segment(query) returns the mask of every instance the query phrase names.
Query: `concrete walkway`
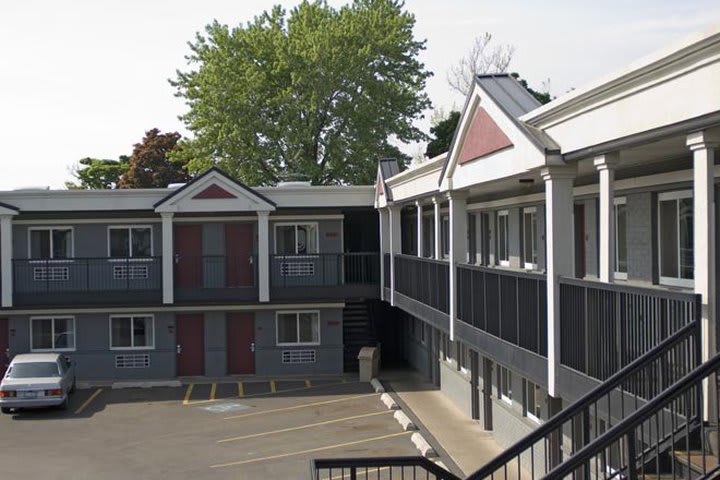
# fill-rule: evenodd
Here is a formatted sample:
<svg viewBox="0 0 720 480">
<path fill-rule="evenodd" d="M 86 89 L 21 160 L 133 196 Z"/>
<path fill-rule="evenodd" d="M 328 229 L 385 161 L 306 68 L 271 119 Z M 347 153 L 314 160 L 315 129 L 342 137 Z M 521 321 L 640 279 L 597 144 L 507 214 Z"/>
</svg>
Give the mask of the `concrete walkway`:
<svg viewBox="0 0 720 480">
<path fill-rule="evenodd" d="M 465 415 L 444 395 L 434 386 L 412 370 L 382 371 L 380 378 L 386 386 L 390 387 L 410 409 L 465 475 L 472 473 L 503 451 L 495 441 L 491 433 L 483 430 L 480 424 Z"/>
</svg>

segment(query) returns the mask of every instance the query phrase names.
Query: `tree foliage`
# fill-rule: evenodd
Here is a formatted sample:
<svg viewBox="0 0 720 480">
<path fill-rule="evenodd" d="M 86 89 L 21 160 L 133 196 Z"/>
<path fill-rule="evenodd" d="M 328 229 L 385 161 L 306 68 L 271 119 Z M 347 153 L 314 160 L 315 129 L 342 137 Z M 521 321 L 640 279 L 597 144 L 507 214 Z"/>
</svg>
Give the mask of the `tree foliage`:
<svg viewBox="0 0 720 480">
<path fill-rule="evenodd" d="M 494 45 L 492 41 L 493 37 L 491 33 L 486 32 L 476 38 L 471 48 L 466 55 L 450 68 L 447 77 L 447 81 L 451 88 L 465 96 L 469 94 L 474 84 L 474 77 L 479 74 L 502 73 L 507 72 L 515 51 L 514 45 Z"/>
<path fill-rule="evenodd" d="M 550 102 L 553 98 L 550 93 L 548 88 L 549 84 L 549 80 L 544 82 L 542 90 L 534 90 L 528 85 L 527 81 L 521 78 L 518 73 L 511 73 L 511 76 L 517 80 L 521 85 L 543 105 Z"/>
<path fill-rule="evenodd" d="M 133 153 L 128 160 L 128 167 L 119 180 L 118 188 L 163 188 L 172 183 L 180 183 L 187 182 L 190 178 L 187 168 L 187 157 L 180 150 L 178 142 L 181 138 L 180 134 L 176 132 L 162 134 L 159 129 L 155 128 L 146 132 L 141 142 L 134 145 Z M 170 158 L 171 151 L 177 153 L 174 157 Z"/>
<path fill-rule="evenodd" d="M 82 159 L 72 168 L 72 174 L 78 181 L 77 183 L 73 182 L 66 182 L 65 184 L 68 189 L 110 189 L 117 188 L 121 177 L 128 167 L 128 156 L 120 156 L 119 160 L 99 159 L 87 157 Z"/>
<path fill-rule="evenodd" d="M 430 128 L 431 139 L 426 148 L 426 156 L 432 158 L 448 151 L 454 135 L 454 133 L 460 119 L 461 112 L 455 110 L 450 112 L 446 118 L 438 121 L 435 125 Z"/>
<path fill-rule="evenodd" d="M 414 16 L 403 10 L 403 2 L 395 0 L 357 0 L 336 10 L 322 1 L 310 2 L 306 0 L 288 13 L 278 6 L 264 12 L 252 21 L 233 28 L 214 22 L 190 44 L 191 54 L 187 57 L 190 70 L 178 73 L 171 82 L 190 109 L 181 117 L 195 138 L 181 143 L 187 155 L 193 157 L 189 168 L 197 172 L 215 164 L 249 185 L 274 184 L 282 180 L 303 178 L 317 184 L 368 183 L 372 181 L 378 158 L 392 156 L 408 161 L 395 145 L 427 139 L 413 124 L 431 104 L 423 89 L 430 74 L 416 58 L 426 45 L 413 37 Z"/>
</svg>

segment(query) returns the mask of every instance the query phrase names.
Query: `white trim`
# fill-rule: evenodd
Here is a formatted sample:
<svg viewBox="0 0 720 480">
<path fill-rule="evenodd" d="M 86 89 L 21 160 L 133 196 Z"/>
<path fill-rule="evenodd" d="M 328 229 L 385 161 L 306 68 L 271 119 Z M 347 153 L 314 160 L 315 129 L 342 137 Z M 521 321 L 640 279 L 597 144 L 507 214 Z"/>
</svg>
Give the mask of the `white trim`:
<svg viewBox="0 0 720 480">
<path fill-rule="evenodd" d="M 132 229 L 150 229 L 150 257 L 154 257 L 154 234 L 152 225 L 113 225 L 107 227 L 107 254 L 108 258 L 125 259 L 126 257 L 113 257 L 111 253 L 111 241 L 110 234 L 111 230 L 128 230 L 129 234 L 128 242 L 129 254 L 127 258 L 131 258 L 137 260 L 149 260 L 148 257 L 134 257 L 132 250 Z"/>
<path fill-rule="evenodd" d="M 253 222 L 257 221 L 257 216 L 217 216 L 213 217 L 209 216 L 176 216 L 174 218 L 174 223 L 199 223 L 222 222 Z"/>
<path fill-rule="evenodd" d="M 658 245 L 657 260 L 659 284 L 662 285 L 679 287 L 684 288 L 694 288 L 694 279 L 686 279 L 678 277 L 668 277 L 662 276 L 662 247 L 660 230 L 661 228 L 661 218 L 660 203 L 664 201 L 675 201 L 677 210 L 678 200 L 684 199 L 693 198 L 693 190 L 689 190 L 685 189 L 659 193 L 657 197 L 657 235 Z M 680 246 L 679 211 L 676 220 L 677 235 L 678 237 L 677 242 L 678 252 L 677 250 L 678 260 L 677 267 L 679 276 L 681 267 L 680 258 Z M 693 211 L 693 223 L 695 220 L 695 216 Z"/>
<path fill-rule="evenodd" d="M 538 266 L 537 262 L 527 262 L 527 252 L 525 250 L 525 214 L 532 214 L 532 221 L 535 227 L 535 233 L 531 232 L 531 256 L 538 257 L 537 230 L 537 206 L 532 206 L 530 207 L 524 207 L 521 212 L 522 216 L 523 237 L 522 239 L 524 268 L 528 270 L 537 270 Z"/>
<path fill-rule="evenodd" d="M 277 311 L 275 315 L 275 328 L 276 346 L 316 346 L 321 345 L 321 318 L 319 310 L 296 310 L 290 311 L 286 310 L 284 311 Z M 300 328 L 300 314 L 313 314 L 317 315 L 317 326 L 318 338 L 317 342 L 299 342 Z M 296 317 L 296 331 L 298 342 L 279 342 L 279 332 L 278 323 L 280 315 L 288 315 L 293 313 Z"/>
<path fill-rule="evenodd" d="M 496 255 L 498 264 L 503 267 L 510 267 L 509 245 L 510 247 L 509 228 L 509 210 L 500 210 L 496 212 L 497 227 L 497 231 L 495 233 L 495 237 L 497 242 L 496 247 Z M 505 260 L 500 259 L 499 248 L 500 237 L 499 232 L 500 217 L 506 217 L 505 234 L 504 242 L 505 246 L 505 254 L 507 255 L 507 259 Z"/>
<path fill-rule="evenodd" d="M 146 314 L 129 314 L 125 315 L 121 314 L 113 314 L 109 315 L 108 325 L 109 327 L 109 350 L 114 351 L 136 351 L 143 350 L 141 351 L 154 350 L 155 348 L 156 332 L 154 314 L 144 313 Z M 113 347 L 112 328 L 112 320 L 115 318 L 129 318 L 131 330 L 130 332 L 131 346 L 129 347 Z M 134 328 L 134 324 L 133 320 L 136 318 L 150 318 L 152 323 L 152 345 L 139 347 L 134 346 L 134 336 L 133 332 Z"/>
<path fill-rule="evenodd" d="M 308 308 L 323 309 L 337 309 L 346 307 L 344 302 L 335 302 L 331 303 L 308 303 L 270 304 L 266 303 L 239 305 L 235 304 L 216 305 L 214 304 L 203 305 L 173 306 L 162 306 L 154 307 L 153 311 L 158 313 L 165 312 L 196 312 L 219 311 L 250 311 L 286 309 L 304 309 Z M 6 309 L 7 315 L 49 315 L 56 314 L 60 315 L 75 314 L 107 314 L 114 313 L 121 314 L 125 313 L 130 314 L 147 312 L 147 307 L 121 307 L 117 308 L 102 308 L 44 309 Z"/>
<path fill-rule="evenodd" d="M 510 369 L 501 365 L 498 365 L 499 372 L 498 370 L 499 381 L 497 387 L 500 399 L 504 402 L 509 405 L 513 405 L 512 392 L 512 373 Z M 503 371 L 507 372 L 508 388 L 510 396 L 505 395 L 503 391 L 503 387 L 502 374 Z"/>
<path fill-rule="evenodd" d="M 542 423 L 541 419 L 535 415 L 534 410 L 538 403 L 538 399 L 535 397 L 540 389 L 539 385 L 525 378 L 524 379 L 524 391 L 523 408 L 525 417 L 534 422 L 538 424 Z M 530 386 L 534 387 L 533 388 L 533 397 L 535 401 L 531 406 L 529 403 L 528 394 L 530 390 Z"/>
<path fill-rule="evenodd" d="M 318 220 L 342 220 L 345 218 L 344 214 L 329 214 L 307 215 L 273 215 L 271 214 L 269 218 L 271 222 L 278 221 L 304 222 Z"/>
<path fill-rule="evenodd" d="M 308 221 L 306 222 L 273 222 L 273 247 L 274 255 L 286 255 L 277 253 L 277 241 L 278 237 L 277 232 L 277 227 L 284 226 L 295 226 L 295 255 L 299 255 L 303 257 L 315 255 L 320 253 L 319 228 L 319 222 Z M 300 254 L 297 251 L 297 227 L 303 225 L 313 225 L 315 228 L 315 237 L 317 251 L 312 253 Z"/>
<path fill-rule="evenodd" d="M 75 258 L 75 253 L 74 249 L 75 245 L 74 238 L 74 227 L 70 226 L 54 225 L 50 226 L 46 226 L 32 227 L 28 228 L 27 241 L 27 260 L 55 260 L 52 256 L 53 252 L 52 237 L 52 233 L 49 234 L 50 246 L 50 252 L 51 257 L 49 259 L 33 258 L 32 255 L 32 243 L 31 239 L 33 231 L 48 231 L 52 232 L 53 230 L 70 230 L 70 254 L 68 258 L 58 259 L 56 260 L 71 260 Z"/>
<path fill-rule="evenodd" d="M 627 280 L 628 276 L 628 272 L 622 272 L 618 271 L 619 261 L 618 253 L 619 251 L 618 247 L 620 243 L 617 215 L 617 206 L 627 204 L 627 197 L 623 196 L 624 197 L 614 197 L 613 202 L 613 220 L 615 223 L 614 227 L 615 240 L 614 245 L 615 243 L 614 261 L 615 271 L 613 275 L 616 280 Z M 627 249 L 627 239 L 625 239 L 626 247 Z"/>
<path fill-rule="evenodd" d="M 139 221 L 145 223 L 160 223 L 161 221 L 160 217 L 146 218 L 100 218 L 86 219 L 78 219 L 66 218 L 61 220 L 64 222 L 70 222 L 74 224 L 125 224 Z M 53 226 L 57 223 L 57 219 L 46 220 L 48 219 L 39 219 L 35 220 L 14 220 L 12 224 L 21 225 L 36 225 L 41 226 L 46 225 Z M 99 211 L 97 214 L 101 215 L 104 213 Z"/>
<path fill-rule="evenodd" d="M 29 341 L 31 352 L 71 352 L 76 351 L 77 343 L 76 333 L 77 329 L 76 320 L 74 316 L 64 315 L 59 315 L 55 316 L 34 316 L 30 317 L 29 326 L 29 332 L 30 336 Z M 53 348 L 55 344 L 55 319 L 72 319 L 73 327 L 73 348 L 61 348 L 39 349 L 33 347 L 33 321 L 38 320 L 51 320 L 51 333 Z"/>
</svg>

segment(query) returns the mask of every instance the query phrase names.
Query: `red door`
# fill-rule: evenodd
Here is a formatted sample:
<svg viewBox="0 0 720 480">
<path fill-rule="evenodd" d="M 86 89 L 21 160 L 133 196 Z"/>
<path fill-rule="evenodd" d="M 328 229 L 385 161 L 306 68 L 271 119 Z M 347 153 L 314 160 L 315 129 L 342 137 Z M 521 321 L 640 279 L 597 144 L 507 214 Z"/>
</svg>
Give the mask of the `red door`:
<svg viewBox="0 0 720 480">
<path fill-rule="evenodd" d="M 176 339 L 178 347 L 177 360 L 177 376 L 197 376 L 204 375 L 204 320 L 202 314 L 184 314 L 176 316 Z"/>
<path fill-rule="evenodd" d="M 9 363 L 8 352 L 9 345 L 8 322 L 7 318 L 0 318 L 0 378 L 3 377 Z"/>
<path fill-rule="evenodd" d="M 202 277 L 203 273 L 202 264 L 202 230 L 201 225 L 176 225 L 174 235 L 176 260 L 175 277 L 176 286 L 179 288 L 196 288 L 202 286 Z"/>
<path fill-rule="evenodd" d="M 246 224 L 234 223 L 225 225 L 225 245 L 227 260 L 227 287 L 245 287 L 254 285 L 254 270 L 251 261 L 253 250 L 253 241 L 254 237 L 252 224 Z"/>
<path fill-rule="evenodd" d="M 254 315 L 251 313 L 227 313 L 227 347 L 228 369 L 228 374 L 255 374 L 254 347 Z"/>
</svg>

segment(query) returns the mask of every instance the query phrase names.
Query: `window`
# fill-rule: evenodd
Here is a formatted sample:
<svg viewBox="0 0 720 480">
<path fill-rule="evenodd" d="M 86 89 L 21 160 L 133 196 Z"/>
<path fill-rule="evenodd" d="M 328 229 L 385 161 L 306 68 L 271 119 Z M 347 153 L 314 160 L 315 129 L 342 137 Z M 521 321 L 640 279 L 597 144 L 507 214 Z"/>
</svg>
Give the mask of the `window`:
<svg viewBox="0 0 720 480">
<path fill-rule="evenodd" d="M 423 226 L 423 256 L 431 258 L 434 257 L 434 221 L 432 217 L 424 217 L 423 220 L 424 225 Z"/>
<path fill-rule="evenodd" d="M 659 267 L 661 283 L 678 286 L 693 287 L 694 270 L 693 263 L 694 259 L 693 248 L 694 241 L 693 236 L 693 200 L 691 191 L 682 191 L 678 192 L 668 192 L 659 195 L 658 217 L 659 241 Z"/>
<path fill-rule="evenodd" d="M 31 259 L 63 259 L 72 258 L 73 254 L 73 247 L 72 228 L 68 227 L 52 227 L 50 228 L 33 228 L 29 230 L 29 251 Z"/>
<path fill-rule="evenodd" d="M 75 321 L 73 317 L 44 317 L 42 318 L 31 318 L 30 326 L 31 332 L 31 351 L 75 351 Z"/>
<path fill-rule="evenodd" d="M 510 370 L 502 366 L 498 366 L 498 394 L 499 398 L 507 403 L 512 404 L 512 375 Z"/>
<path fill-rule="evenodd" d="M 458 370 L 466 374 L 470 373 L 468 368 L 470 361 L 470 351 L 468 347 L 464 344 L 458 341 L 457 344 L 458 368 Z"/>
<path fill-rule="evenodd" d="M 531 207 L 523 209 L 523 244 L 524 268 L 533 270 L 537 268 L 537 232 L 536 211 L 536 207 Z"/>
<path fill-rule="evenodd" d="M 279 255 L 299 255 L 314 254 L 318 253 L 318 227 L 317 223 L 306 223 L 302 224 L 277 224 L 275 230 L 275 253 Z"/>
<path fill-rule="evenodd" d="M 509 233 L 508 229 L 509 225 L 509 212 L 506 210 L 497 212 L 497 252 L 499 265 L 504 266 L 509 266 Z"/>
<path fill-rule="evenodd" d="M 528 380 L 524 380 L 524 385 L 525 395 L 523 409 L 526 417 L 538 423 L 540 423 L 541 408 L 540 403 L 541 392 L 540 391 L 539 386 Z"/>
<path fill-rule="evenodd" d="M 615 232 L 615 277 L 619 279 L 627 279 L 627 242 L 626 238 L 627 226 L 627 217 L 626 198 L 614 198 Z"/>
<path fill-rule="evenodd" d="M 303 311 L 301 312 L 279 312 L 276 317 L 277 345 L 299 345 L 320 344 L 320 325 L 319 312 L 315 311 Z"/>
<path fill-rule="evenodd" d="M 110 349 L 150 349 L 154 348 L 154 317 L 150 315 L 143 315 L 121 316 L 119 315 L 110 317 Z"/>
<path fill-rule="evenodd" d="M 449 257 L 450 239 L 450 231 L 449 216 L 443 216 L 441 220 L 441 243 L 443 259 Z"/>
<path fill-rule="evenodd" d="M 139 258 L 152 256 L 152 229 L 148 226 L 140 226 L 136 227 L 109 227 L 108 231 L 109 243 L 109 256 L 115 258 Z"/>
<path fill-rule="evenodd" d="M 427 325 L 421 320 L 418 319 L 419 324 L 420 336 L 420 340 L 423 345 L 427 344 L 426 343 L 426 337 L 427 333 L 426 331 Z"/>
</svg>

